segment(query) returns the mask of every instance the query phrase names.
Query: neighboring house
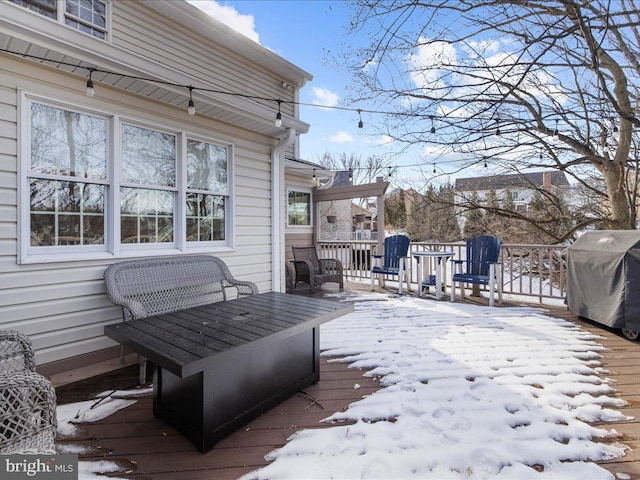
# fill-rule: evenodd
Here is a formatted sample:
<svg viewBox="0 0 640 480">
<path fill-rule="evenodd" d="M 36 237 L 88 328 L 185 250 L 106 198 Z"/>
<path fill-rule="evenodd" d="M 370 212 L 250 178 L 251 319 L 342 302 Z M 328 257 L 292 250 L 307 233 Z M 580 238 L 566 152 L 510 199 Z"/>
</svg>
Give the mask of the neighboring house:
<svg viewBox="0 0 640 480">
<path fill-rule="evenodd" d="M 74 0 L 3 0 L 0 4 L 0 290 L 0 328 L 21 330 L 33 339 L 37 364 L 49 374 L 116 356 L 120 348 L 102 334 L 105 325 L 121 321 L 121 310 L 108 302 L 101 277 L 110 263 L 136 257 L 205 253 L 222 257 L 237 278 L 254 281 L 261 291 L 284 291 L 285 239 L 289 176 L 285 175 L 284 153 L 296 157 L 298 136 L 309 128 L 298 119 L 297 95 L 311 75 L 181 0 L 80 1 Z M 290 182 L 295 187 L 312 184 L 310 178 Z M 196 111 L 194 115 L 186 113 L 191 98 Z"/>
<path fill-rule="evenodd" d="M 569 199 L 571 187 L 564 172 L 555 171 L 529 173 L 466 178 L 455 179 L 456 204 L 459 204 L 476 192 L 481 201 L 485 200 L 490 191 L 495 191 L 497 199 L 501 203 L 505 200 L 506 192 L 510 192 L 517 211 L 526 212 L 535 192 L 540 189 L 545 189 Z"/>
</svg>

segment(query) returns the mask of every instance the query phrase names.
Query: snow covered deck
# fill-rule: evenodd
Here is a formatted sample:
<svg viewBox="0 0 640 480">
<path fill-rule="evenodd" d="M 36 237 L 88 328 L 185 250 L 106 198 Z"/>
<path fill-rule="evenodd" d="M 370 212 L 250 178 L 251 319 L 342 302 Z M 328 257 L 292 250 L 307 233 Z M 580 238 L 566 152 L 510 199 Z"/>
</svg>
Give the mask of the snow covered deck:
<svg viewBox="0 0 640 480">
<path fill-rule="evenodd" d="M 337 468 L 349 478 L 347 462 L 339 455 L 341 446 L 336 444 L 336 435 L 348 435 L 353 415 L 367 416 L 356 409 L 352 414 L 346 413 L 348 406 L 368 396 L 371 401 L 372 394 L 380 389 L 380 377 L 388 385 L 393 382 L 393 372 L 380 370 L 375 377 L 363 377 L 368 368 L 348 368 L 349 363 L 330 362 L 326 356 L 321 362 L 321 381 L 295 395 L 238 431 L 228 436 L 205 455 L 200 454 L 189 441 L 162 421 L 153 417 L 150 393 L 140 398 L 136 403 L 93 423 L 81 423 L 70 437 L 58 441 L 59 447 L 70 452 L 80 447 L 86 450 L 80 455 L 85 470 L 80 479 L 94 478 L 88 471 L 109 471 L 109 466 L 95 463 L 103 460 L 113 462 L 114 476 L 118 478 L 171 480 L 192 479 L 235 479 L 268 464 L 264 456 L 288 443 L 286 439 L 298 430 L 313 429 L 319 433 L 321 428 L 335 426 L 322 437 L 309 436 L 307 440 L 325 455 L 336 454 L 334 462 L 325 458 L 326 468 L 334 468 L 336 462 L 344 462 Z M 584 384 L 578 379 L 578 388 L 582 385 L 595 398 L 602 398 L 608 415 L 598 414 L 599 405 L 580 405 L 577 409 L 584 408 L 581 417 L 592 417 L 598 419 L 590 425 L 574 424 L 575 419 L 566 417 L 550 423 L 539 423 L 533 414 L 523 416 L 521 424 L 510 426 L 515 431 L 528 422 L 538 431 L 540 427 L 565 428 L 572 432 L 593 427 L 611 432 L 615 430 L 618 434 L 596 439 L 557 438 L 550 443 L 553 451 L 539 439 L 532 438 L 527 442 L 534 450 L 538 445 L 551 456 L 557 450 L 615 451 L 621 442 L 629 448 L 624 456 L 598 463 L 614 475 L 609 478 L 632 479 L 640 478 L 640 405 L 640 344 L 629 341 L 602 326 L 581 321 L 563 307 L 545 307 L 550 316 L 565 319 L 581 328 L 574 343 L 563 336 L 568 329 L 552 321 L 550 329 L 560 326 L 557 332 L 551 332 L 547 326 L 542 332 L 530 333 L 536 328 L 535 323 L 546 319 L 534 313 L 534 322 L 527 325 L 530 343 L 539 342 L 548 332 L 550 342 L 541 341 L 541 348 L 546 343 L 565 344 L 567 351 L 584 364 Z M 444 446 L 455 453 L 455 442 L 464 441 L 464 429 L 459 420 L 471 418 L 471 430 L 477 420 L 464 412 L 460 402 L 446 415 L 438 415 L 446 412 L 435 405 L 438 398 L 426 397 L 431 405 L 420 405 L 424 410 L 434 407 L 429 416 L 433 422 L 419 434 L 425 448 L 418 456 L 427 457 L 438 448 L 431 443 L 445 434 L 452 443 Z M 94 398 L 89 393 L 130 386 L 135 383 L 137 370 L 135 365 L 117 374 L 59 388 L 60 403 Z M 318 478 L 317 452 L 310 452 L 303 438 L 288 444 L 293 453 L 283 450 L 272 465 L 275 469 L 264 475 L 269 478 L 287 478 L 282 472 L 294 465 L 292 458 L 307 456 L 309 477 Z M 413 427 L 407 421 L 407 415 L 391 411 L 386 419 L 371 417 L 390 408 L 370 403 L 363 408 L 370 408 L 368 426 L 385 428 L 389 435 L 408 435 Z M 438 341 L 443 337 L 444 330 L 438 331 L 451 306 L 448 302 L 409 298 L 401 301 L 409 308 L 408 312 L 416 312 L 416 302 L 426 302 L 430 309 L 441 313 L 432 314 L 433 327 L 424 330 L 431 336 L 429 342 Z M 489 387 L 484 378 L 491 378 L 481 363 L 473 366 L 478 376 L 462 375 L 462 382 L 448 385 L 452 392 L 467 384 L 471 387 Z M 467 319 L 485 327 L 494 340 L 501 332 L 496 327 L 492 312 L 506 312 L 502 309 L 489 310 L 480 306 L 479 317 Z M 335 353 L 343 349 L 342 355 L 347 355 L 344 345 L 340 344 L 339 329 L 326 335 L 328 348 Z M 437 369 L 425 367 L 430 379 L 417 378 L 417 383 L 432 388 L 448 378 L 434 375 Z M 527 388 L 555 395 L 552 382 L 547 384 L 541 374 L 538 383 L 528 384 Z M 378 453 L 376 462 L 370 463 L 378 472 L 370 472 L 370 477 L 384 475 L 385 469 L 391 468 Z M 373 452 L 382 437 L 382 433 L 368 434 L 361 431 L 360 436 L 368 440 L 367 447 Z M 564 388 L 567 399 L 579 399 L 580 393 L 567 393 L 574 379 L 564 379 L 555 385 Z M 557 365 L 573 361 L 571 355 L 556 359 L 550 349 L 546 354 L 550 362 Z M 377 361 L 377 357 L 368 357 L 359 352 L 348 353 L 362 364 Z M 345 423 L 318 423 L 336 412 L 346 419 Z M 617 412 L 636 418 L 625 422 L 606 423 L 606 418 L 615 418 Z M 411 448 L 415 446 L 407 437 L 388 440 L 389 445 L 403 443 Z M 494 359 L 485 364 L 497 371 L 505 367 L 505 363 Z M 544 479 L 545 465 L 535 463 L 526 466 L 541 472 Z M 604 470 L 591 472 L 590 478 L 606 478 Z M 510 363 L 519 364 L 516 352 L 505 356 Z M 384 316 L 383 302 L 377 302 L 374 310 Z M 516 389 L 513 383 L 498 394 L 509 394 Z M 627 406 L 612 405 L 611 400 L 625 399 Z M 463 458 L 468 452 L 469 448 L 462 448 L 454 455 Z M 442 478 L 434 472 L 431 476 L 416 475 L 412 478 Z M 415 410 L 415 422 L 425 422 L 419 411 Z M 483 411 L 476 416 L 499 420 Z M 451 360 L 459 354 L 448 352 L 444 360 Z M 515 411 L 522 405 L 514 405 L 508 414 L 515 417 Z M 479 468 L 484 468 L 479 461 L 472 473 L 480 474 Z M 450 331 L 456 335 L 464 335 L 465 329 Z M 392 334 L 397 334 L 402 327 L 394 326 Z M 356 308 L 356 312 L 366 313 L 366 307 Z M 452 470 L 447 478 L 459 478 Z M 350 435 L 355 436 L 357 429 L 352 425 Z M 464 370 L 451 371 L 451 378 Z M 451 363 L 443 362 L 444 369 L 451 368 Z M 554 415 L 566 414 L 561 407 Z M 436 392 L 445 392 L 444 383 Z M 447 462 L 442 456 L 439 461 L 441 466 Z M 613 379 L 614 383 L 603 382 L 607 378 Z M 581 366 L 572 366 L 574 371 L 580 370 Z M 473 478 L 495 478 L 481 475 Z M 553 469 L 547 466 L 547 473 L 551 474 Z M 388 353 L 395 353 L 394 344 Z M 522 372 L 525 376 L 537 372 Z M 511 321 L 505 317 L 505 326 Z M 391 321 L 391 315 L 382 321 Z M 464 478 L 465 472 L 460 472 L 460 478 Z M 563 478 L 588 478 L 567 476 Z M 402 380 L 394 385 L 402 386 Z M 523 363 L 521 368 L 529 368 Z"/>
</svg>

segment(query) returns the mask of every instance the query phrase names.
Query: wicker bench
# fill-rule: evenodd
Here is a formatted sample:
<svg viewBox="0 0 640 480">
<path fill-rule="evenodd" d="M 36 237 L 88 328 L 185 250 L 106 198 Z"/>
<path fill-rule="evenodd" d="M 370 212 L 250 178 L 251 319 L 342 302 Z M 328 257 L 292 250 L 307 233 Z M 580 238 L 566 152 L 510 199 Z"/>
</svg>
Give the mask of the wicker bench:
<svg viewBox="0 0 640 480">
<path fill-rule="evenodd" d="M 144 318 L 240 297 L 257 294 L 259 290 L 254 283 L 235 279 L 224 262 L 217 257 L 204 255 L 184 255 L 180 256 L 142 259 L 119 262 L 108 267 L 103 275 L 108 296 L 111 302 L 122 307 L 123 321 Z M 140 383 L 146 382 L 146 359 L 140 356 Z"/>
<path fill-rule="evenodd" d="M 0 454 L 55 454 L 56 414 L 56 399 L 55 392 L 49 380 L 35 372 L 35 365 L 31 341 L 29 337 L 20 332 L 11 330 L 2 330 L 0 334 Z"/>
</svg>

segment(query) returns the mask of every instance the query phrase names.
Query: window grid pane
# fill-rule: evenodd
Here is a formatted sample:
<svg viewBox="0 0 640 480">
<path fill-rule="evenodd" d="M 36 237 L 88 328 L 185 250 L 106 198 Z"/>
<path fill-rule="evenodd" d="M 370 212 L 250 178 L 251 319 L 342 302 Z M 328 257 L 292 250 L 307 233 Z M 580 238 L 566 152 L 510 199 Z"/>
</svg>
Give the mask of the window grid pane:
<svg viewBox="0 0 640 480">
<path fill-rule="evenodd" d="M 126 244 L 153 243 L 170 243 L 174 241 L 174 224 L 173 217 L 174 193 L 165 191 L 122 187 L 121 192 L 121 243 Z"/>
<path fill-rule="evenodd" d="M 221 241 L 225 240 L 226 199 L 222 196 L 210 195 L 194 193 L 187 193 L 187 242 L 208 241 Z"/>
<path fill-rule="evenodd" d="M 44 16 L 54 19 L 57 17 L 57 5 L 56 0 L 9 0 L 12 2 Z"/>
<path fill-rule="evenodd" d="M 35 174 L 59 175 L 104 180 L 106 177 L 107 155 L 107 123 L 105 119 L 32 102 L 31 109 L 31 150 L 30 173 Z"/>
<path fill-rule="evenodd" d="M 122 178 L 124 183 L 152 185 L 162 187 L 176 187 L 176 135 L 169 134 L 154 130 L 125 124 L 122 128 Z"/>
<path fill-rule="evenodd" d="M 102 39 L 106 38 L 106 4 L 101 0 L 66 0 L 65 24 L 79 30 Z"/>
<path fill-rule="evenodd" d="M 41 179 L 32 179 L 30 183 L 30 246 L 95 245 L 104 245 L 104 210 L 105 186 L 88 184 L 80 182 L 52 181 Z"/>
</svg>

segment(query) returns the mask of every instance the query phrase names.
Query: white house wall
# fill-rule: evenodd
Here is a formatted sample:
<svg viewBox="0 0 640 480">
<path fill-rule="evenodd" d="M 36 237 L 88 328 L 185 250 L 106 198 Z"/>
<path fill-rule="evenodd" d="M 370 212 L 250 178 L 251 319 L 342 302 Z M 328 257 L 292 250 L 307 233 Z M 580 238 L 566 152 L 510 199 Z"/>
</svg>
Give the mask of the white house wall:
<svg viewBox="0 0 640 480">
<path fill-rule="evenodd" d="M 105 293 L 102 277 L 107 265 L 120 259 L 31 264 L 19 264 L 18 249 L 18 124 L 20 91 L 63 102 L 121 115 L 205 136 L 233 144 L 234 202 L 234 247 L 208 251 L 226 260 L 234 276 L 256 282 L 262 292 L 271 290 L 270 169 L 270 152 L 274 139 L 209 119 L 188 116 L 184 109 L 175 108 L 115 89 L 101 86 L 92 99 L 84 95 L 84 79 L 3 54 L 0 64 L 0 329 L 20 329 L 31 336 L 35 346 L 37 363 L 42 364 L 114 346 L 113 342 L 102 335 L 104 325 L 120 321 L 122 311 L 110 303 Z M 124 6 L 131 2 L 112 2 L 117 8 L 119 23 L 126 12 L 132 15 L 131 22 L 143 20 L 134 16 L 136 9 Z"/>
<path fill-rule="evenodd" d="M 113 21 L 112 44 L 149 59 L 164 64 L 169 68 L 193 75 L 223 91 L 236 92 L 272 99 L 295 100 L 293 90 L 282 87 L 282 81 L 293 81 L 275 75 L 268 70 L 249 63 L 242 57 L 209 41 L 191 30 L 176 24 L 171 19 L 136 1 L 112 1 Z M 293 111 L 293 104 L 282 103 L 281 112 L 291 115 Z M 272 102 L 261 102 L 269 105 L 276 112 L 277 104 Z"/>
</svg>

